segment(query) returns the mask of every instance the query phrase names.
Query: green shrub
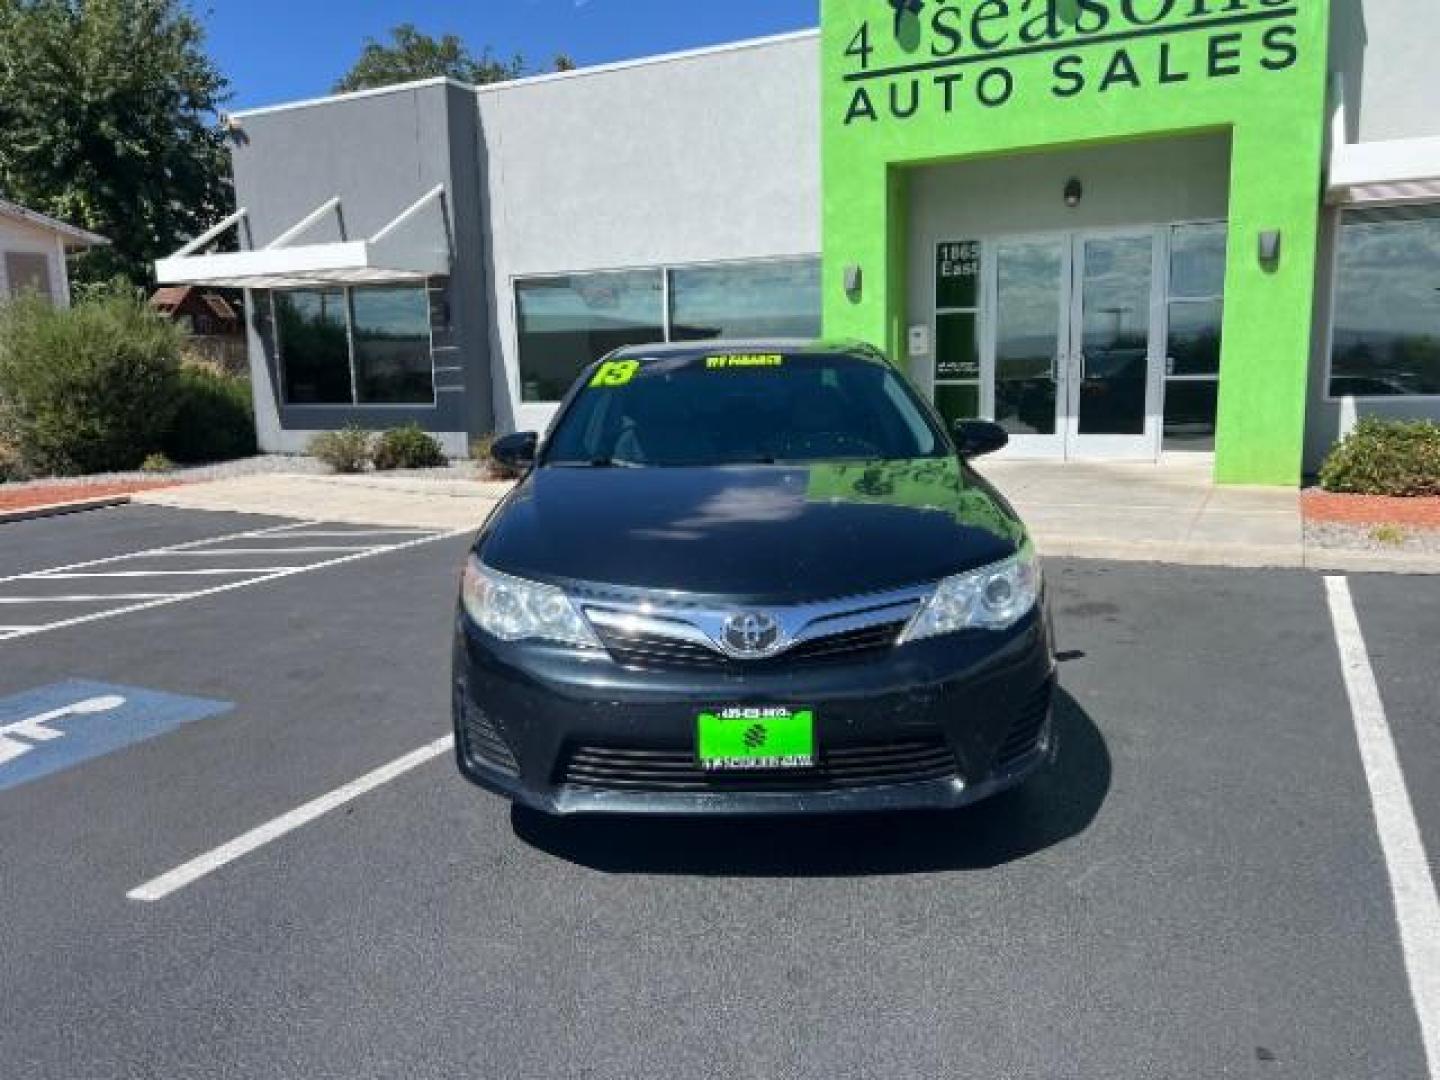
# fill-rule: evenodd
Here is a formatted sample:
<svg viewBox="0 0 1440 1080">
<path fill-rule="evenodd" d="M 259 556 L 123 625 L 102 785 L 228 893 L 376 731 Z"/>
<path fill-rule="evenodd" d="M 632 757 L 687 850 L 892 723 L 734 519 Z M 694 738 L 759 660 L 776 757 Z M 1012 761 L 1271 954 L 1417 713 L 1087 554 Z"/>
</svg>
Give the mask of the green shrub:
<svg viewBox="0 0 1440 1080">
<path fill-rule="evenodd" d="M 372 455 L 372 462 L 377 470 L 430 468 L 446 465 L 446 458 L 439 442 L 413 422 L 404 426 L 386 431 L 377 438 Z"/>
<path fill-rule="evenodd" d="M 1321 468 L 1320 484 L 1327 491 L 1396 496 L 1440 496 L 1440 425 L 1430 421 L 1389 421 L 1367 416 L 1358 421 L 1353 431 L 1332 448 Z"/>
<path fill-rule="evenodd" d="M 160 451 L 147 455 L 140 467 L 141 471 L 149 473 L 166 473 L 172 471 L 175 467 L 175 462 L 165 454 Z"/>
<path fill-rule="evenodd" d="M 369 432 L 354 426 L 350 426 L 343 429 L 319 433 L 310 440 L 307 451 L 338 473 L 356 473 L 364 471 L 370 456 L 371 436 Z"/>
<path fill-rule="evenodd" d="M 0 483 L 25 479 L 26 474 L 21 463 L 18 450 L 10 443 L 0 436 Z"/>
<path fill-rule="evenodd" d="M 226 375 L 206 367 L 184 366 L 179 372 L 174 420 L 163 445 L 166 452 L 178 462 L 192 463 L 221 461 L 251 455 L 257 452 L 257 446 L 250 386 L 247 378 Z"/>
<path fill-rule="evenodd" d="M 32 472 L 68 474 L 134 468 L 163 440 L 174 414 L 181 336 L 176 328 L 152 312 L 137 292 L 115 286 L 97 291 L 72 309 L 56 309 L 37 297 L 23 297 L 0 306 L 0 435 L 17 446 L 23 465 Z"/>
</svg>

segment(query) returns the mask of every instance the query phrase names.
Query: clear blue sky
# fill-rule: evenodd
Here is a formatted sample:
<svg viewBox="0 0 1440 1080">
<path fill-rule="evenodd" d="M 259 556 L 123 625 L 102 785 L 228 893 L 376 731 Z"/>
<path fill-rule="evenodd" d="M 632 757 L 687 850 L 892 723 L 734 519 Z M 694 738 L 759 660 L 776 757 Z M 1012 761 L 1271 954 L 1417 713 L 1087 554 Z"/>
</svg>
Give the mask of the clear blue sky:
<svg viewBox="0 0 1440 1080">
<path fill-rule="evenodd" d="M 194 7 L 209 29 L 209 49 L 232 84 L 231 110 L 324 95 L 357 57 L 366 35 L 383 38 L 390 26 L 409 21 L 431 34 L 457 33 L 478 53 L 487 44 L 500 57 L 520 53 L 532 67 L 547 67 L 556 54 L 565 53 L 584 66 L 817 26 L 819 0 L 464 0 L 194 0 Z"/>
</svg>

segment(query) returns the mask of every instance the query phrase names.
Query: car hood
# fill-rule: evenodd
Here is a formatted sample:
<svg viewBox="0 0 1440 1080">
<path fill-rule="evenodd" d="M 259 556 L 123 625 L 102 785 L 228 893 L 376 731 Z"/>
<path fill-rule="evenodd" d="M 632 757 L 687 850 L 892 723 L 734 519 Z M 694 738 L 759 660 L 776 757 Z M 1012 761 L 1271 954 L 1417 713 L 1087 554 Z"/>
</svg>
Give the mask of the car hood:
<svg viewBox="0 0 1440 1080">
<path fill-rule="evenodd" d="M 551 583 L 581 582 L 629 589 L 668 590 L 774 602 L 790 602 L 879 591 L 927 582 L 1008 557 L 1024 539 L 1024 529 L 1004 499 L 956 460 L 931 458 L 901 461 L 693 468 L 539 468 L 519 484 L 483 529 L 477 548 L 484 562 L 497 570 Z"/>
</svg>

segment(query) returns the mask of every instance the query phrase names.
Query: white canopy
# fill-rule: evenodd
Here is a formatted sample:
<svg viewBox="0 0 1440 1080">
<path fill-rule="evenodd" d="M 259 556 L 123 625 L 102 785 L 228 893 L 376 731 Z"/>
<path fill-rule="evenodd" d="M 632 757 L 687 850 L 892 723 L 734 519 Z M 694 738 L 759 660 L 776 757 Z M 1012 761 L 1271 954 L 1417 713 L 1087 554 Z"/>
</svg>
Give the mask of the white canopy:
<svg viewBox="0 0 1440 1080">
<path fill-rule="evenodd" d="M 1348 115 L 1344 78 L 1337 73 L 1331 83 L 1331 120 L 1325 200 L 1332 205 L 1363 205 L 1377 203 L 1431 202 L 1440 199 L 1440 138 L 1430 137 L 1349 143 L 1346 120 Z"/>
<path fill-rule="evenodd" d="M 339 214 L 341 201 L 338 195 L 321 204 L 262 249 L 225 253 L 207 253 L 202 250 L 247 217 L 243 207 L 154 266 L 159 284 L 190 284 L 259 289 L 417 281 L 450 274 L 452 255 L 451 236 L 442 185 L 438 185 L 408 206 L 369 239 L 298 245 L 291 243 L 332 212 Z"/>
</svg>

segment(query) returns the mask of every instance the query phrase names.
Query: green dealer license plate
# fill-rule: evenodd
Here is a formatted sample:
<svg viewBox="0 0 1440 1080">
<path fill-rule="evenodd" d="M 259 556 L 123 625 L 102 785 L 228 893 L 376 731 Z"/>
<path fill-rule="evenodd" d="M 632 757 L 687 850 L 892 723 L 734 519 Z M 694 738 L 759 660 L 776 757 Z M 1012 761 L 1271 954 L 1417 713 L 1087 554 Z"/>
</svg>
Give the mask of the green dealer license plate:
<svg viewBox="0 0 1440 1080">
<path fill-rule="evenodd" d="M 698 759 L 703 770 L 714 771 L 812 768 L 815 764 L 815 728 L 812 708 L 767 707 L 732 707 L 699 713 L 697 720 Z"/>
</svg>

